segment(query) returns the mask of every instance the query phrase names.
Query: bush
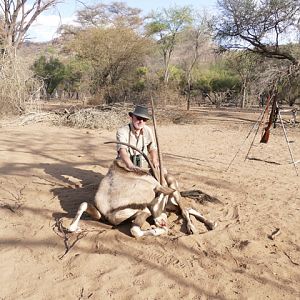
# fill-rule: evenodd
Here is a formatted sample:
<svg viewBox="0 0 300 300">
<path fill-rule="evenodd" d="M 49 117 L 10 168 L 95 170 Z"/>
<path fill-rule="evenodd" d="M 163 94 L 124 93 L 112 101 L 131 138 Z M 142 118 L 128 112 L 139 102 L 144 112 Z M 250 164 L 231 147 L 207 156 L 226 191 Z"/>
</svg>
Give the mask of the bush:
<svg viewBox="0 0 300 300">
<path fill-rule="evenodd" d="M 15 114 L 20 114 L 25 113 L 29 111 L 35 111 L 39 109 L 37 99 L 39 99 L 39 94 L 42 88 L 42 84 L 36 79 L 34 79 L 33 74 L 27 67 L 24 62 L 20 61 L 15 57 L 11 58 L 6 55 L 2 55 L 0 59 L 0 115 Z"/>
</svg>

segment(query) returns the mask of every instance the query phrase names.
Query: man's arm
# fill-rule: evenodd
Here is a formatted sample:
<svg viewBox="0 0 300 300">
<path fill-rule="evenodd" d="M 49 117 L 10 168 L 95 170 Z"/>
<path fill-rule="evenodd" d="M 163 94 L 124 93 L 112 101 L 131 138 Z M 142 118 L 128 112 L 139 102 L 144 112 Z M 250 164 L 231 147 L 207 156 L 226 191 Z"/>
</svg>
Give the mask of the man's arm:
<svg viewBox="0 0 300 300">
<path fill-rule="evenodd" d="M 159 167 L 159 163 L 158 154 L 156 149 L 151 149 L 149 152 L 151 160 L 155 168 L 158 169 Z"/>
<path fill-rule="evenodd" d="M 120 148 L 118 152 L 119 154 L 119 156 L 124 162 L 129 169 L 135 169 L 136 167 L 132 162 L 130 159 L 130 158 L 126 149 L 124 148 Z"/>
<path fill-rule="evenodd" d="M 148 152 L 150 156 L 150 158 L 155 168 L 158 169 L 159 167 L 159 161 L 157 147 L 153 133 L 152 129 L 149 127 L 147 127 L 147 130 L 149 142 L 147 149 L 148 147 Z"/>
<path fill-rule="evenodd" d="M 127 147 L 119 144 L 117 147 L 118 157 L 124 162 L 127 167 L 127 168 L 131 169 L 135 168 L 135 167 L 131 160 L 127 150 Z M 118 129 L 116 135 L 116 139 L 121 142 L 128 143 L 129 129 L 128 125 L 123 127 Z"/>
</svg>

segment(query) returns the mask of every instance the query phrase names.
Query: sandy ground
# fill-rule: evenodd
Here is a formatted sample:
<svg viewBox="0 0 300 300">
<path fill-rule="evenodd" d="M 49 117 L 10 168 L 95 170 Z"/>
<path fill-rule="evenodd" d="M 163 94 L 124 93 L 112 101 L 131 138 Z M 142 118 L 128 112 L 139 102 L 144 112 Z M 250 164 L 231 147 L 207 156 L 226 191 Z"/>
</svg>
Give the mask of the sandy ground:
<svg viewBox="0 0 300 300">
<path fill-rule="evenodd" d="M 177 176 L 182 190 L 198 189 L 220 200 L 220 203 L 198 203 L 193 200 L 184 199 L 209 218 L 218 222 L 218 228 L 209 232 L 199 221 L 193 220 L 199 232 L 194 235 L 187 235 L 182 218 L 173 213 L 169 215 L 170 232 L 165 236 L 136 239 L 129 236 L 129 222 L 115 228 L 107 224 L 94 221 L 86 217 L 81 222 L 82 233 L 66 234 L 60 229 L 69 224 L 81 201 L 92 201 L 98 185 L 115 155 L 114 146 L 102 143 L 115 137 L 114 131 L 76 129 L 38 124 L 23 126 L 3 126 L 0 130 L 0 261 L 0 299 L 217 299 L 300 299 L 300 177 L 296 176 L 281 127 L 272 130 L 269 144 L 262 144 L 256 139 L 249 155 L 250 159 L 244 160 L 252 139 L 252 134 L 244 141 L 258 115 L 253 113 L 215 112 L 198 111 L 191 114 L 188 124 L 159 126 L 160 142 L 169 172 Z M 300 129 L 287 127 L 290 143 L 296 160 L 300 159 Z M 226 168 L 242 144 L 241 149 L 227 173 Z"/>
</svg>

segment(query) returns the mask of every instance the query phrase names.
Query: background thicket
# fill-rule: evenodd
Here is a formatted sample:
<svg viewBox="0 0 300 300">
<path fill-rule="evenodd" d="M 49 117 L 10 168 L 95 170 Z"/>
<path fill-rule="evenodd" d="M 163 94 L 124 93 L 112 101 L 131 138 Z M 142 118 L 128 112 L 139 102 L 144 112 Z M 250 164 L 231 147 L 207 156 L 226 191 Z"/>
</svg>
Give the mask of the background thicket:
<svg viewBox="0 0 300 300">
<path fill-rule="evenodd" d="M 154 11 L 146 17 L 142 17 L 142 12 L 121 2 L 113 2 L 109 4 L 97 3 L 77 12 L 76 26 L 63 26 L 59 29 L 60 37 L 48 43 L 39 44 L 26 41 L 26 33 L 34 20 L 41 12 L 56 4 L 55 0 L 45 1 L 43 6 L 36 9 L 32 19 L 24 23 L 28 6 L 24 5 L 24 10 L 13 5 L 14 1 L 1 0 L 0 13 L 0 43 L 1 49 L 0 72 L 0 114 L 23 113 L 38 108 L 38 103 L 42 100 L 52 101 L 55 99 L 87 105 L 96 105 L 133 102 L 144 103 L 153 97 L 158 105 L 164 106 L 170 104 L 189 108 L 201 105 L 243 107 L 255 107 L 263 104 L 266 97 L 272 86 L 277 85 L 280 103 L 293 105 L 299 101 L 299 61 L 300 55 L 299 38 L 300 2 L 290 0 L 273 1 L 237 0 L 218 0 L 218 15 L 213 15 L 203 11 L 196 11 L 189 6 L 179 7 L 175 6 L 165 9 Z"/>
</svg>

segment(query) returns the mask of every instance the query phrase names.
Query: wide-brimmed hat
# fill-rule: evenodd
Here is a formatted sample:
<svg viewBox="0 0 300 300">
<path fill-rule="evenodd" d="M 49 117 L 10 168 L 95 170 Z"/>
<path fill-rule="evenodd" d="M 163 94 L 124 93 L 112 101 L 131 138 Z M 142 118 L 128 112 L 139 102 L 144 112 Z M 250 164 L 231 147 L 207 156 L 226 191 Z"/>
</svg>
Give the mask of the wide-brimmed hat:
<svg viewBox="0 0 300 300">
<path fill-rule="evenodd" d="M 134 110 L 133 112 L 129 112 L 129 116 L 135 115 L 136 116 L 147 119 L 147 120 L 150 119 L 150 116 L 148 112 L 148 108 L 144 106 L 138 105 L 137 105 Z"/>
</svg>

